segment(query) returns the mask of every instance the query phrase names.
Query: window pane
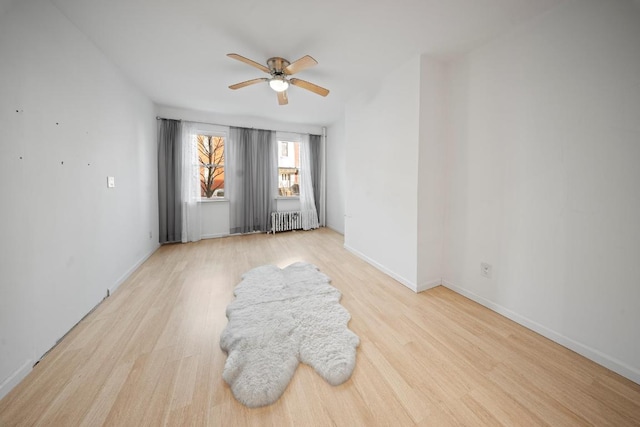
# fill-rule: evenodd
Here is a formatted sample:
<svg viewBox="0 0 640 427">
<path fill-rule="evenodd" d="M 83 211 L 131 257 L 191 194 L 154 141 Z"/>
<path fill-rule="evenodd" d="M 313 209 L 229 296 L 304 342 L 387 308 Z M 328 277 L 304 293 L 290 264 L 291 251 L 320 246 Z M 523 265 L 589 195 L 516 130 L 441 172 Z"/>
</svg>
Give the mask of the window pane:
<svg viewBox="0 0 640 427">
<path fill-rule="evenodd" d="M 299 168 L 285 168 L 279 167 L 279 196 L 288 197 L 295 196 L 299 196 Z"/>
<path fill-rule="evenodd" d="M 211 166 L 200 166 L 201 196 L 204 198 L 224 198 L 224 166 L 209 165 Z"/>
<path fill-rule="evenodd" d="M 300 156 L 299 143 L 295 142 L 279 141 L 278 148 L 279 196 L 286 197 L 299 196 L 299 181 L 300 177 L 299 173 L 300 163 Z"/>
<path fill-rule="evenodd" d="M 224 137 L 208 135 L 197 135 L 199 158 L 199 170 L 201 186 L 201 197 L 206 198 L 224 198 Z"/>
</svg>

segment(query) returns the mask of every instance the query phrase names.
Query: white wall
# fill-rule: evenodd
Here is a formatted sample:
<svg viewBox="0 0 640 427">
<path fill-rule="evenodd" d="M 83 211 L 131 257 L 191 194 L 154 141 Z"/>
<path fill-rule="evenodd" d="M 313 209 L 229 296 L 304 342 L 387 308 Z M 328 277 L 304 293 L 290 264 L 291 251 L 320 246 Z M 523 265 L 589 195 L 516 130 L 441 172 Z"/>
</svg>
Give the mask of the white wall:
<svg viewBox="0 0 640 427">
<path fill-rule="evenodd" d="M 226 200 L 220 200 L 218 201 L 212 201 L 202 202 L 199 204 L 200 210 L 201 236 L 203 239 L 208 238 L 215 238 L 229 235 L 230 231 L 229 202 Z"/>
<path fill-rule="evenodd" d="M 441 284 L 442 268 L 444 205 L 444 167 L 447 131 L 447 91 L 448 85 L 447 68 L 440 60 L 422 55 L 420 67 L 420 111 L 419 134 L 418 200 L 417 239 L 417 290 L 421 291 Z"/>
<path fill-rule="evenodd" d="M 452 131 L 448 155 L 444 279 L 447 285 L 596 361 L 640 383 L 640 224 L 640 166 L 640 10 L 630 2 L 619 0 L 569 1 L 531 24 L 464 57 L 452 66 Z M 484 261 L 493 265 L 492 279 L 480 277 L 480 263 Z"/>
<path fill-rule="evenodd" d="M 3 15 L 9 11 L 9 10 L 12 6 L 17 0 L 0 0 L 0 19 L 2 19 Z"/>
<path fill-rule="evenodd" d="M 344 235 L 345 209 L 346 166 L 346 139 L 345 120 L 343 118 L 327 129 L 326 158 L 327 183 L 326 212 L 326 222 L 328 227 Z"/>
<path fill-rule="evenodd" d="M 392 72 L 381 84 L 376 92 L 368 94 L 348 105 L 346 109 L 346 167 L 345 247 L 412 289 L 417 289 L 417 217 L 420 82 L 420 57 L 415 57 Z"/>
<path fill-rule="evenodd" d="M 34 363 L 107 294 L 107 289 L 115 289 L 158 245 L 156 146 L 156 124 L 153 104 L 128 82 L 80 32 L 48 0 L 17 1 L 0 19 L 0 199 L 2 204 L 0 232 L 0 398 L 28 373 Z M 107 175 L 115 176 L 116 188 L 106 189 Z"/>
<path fill-rule="evenodd" d="M 340 165 L 346 172 L 344 177 L 333 182 L 337 195 L 346 187 L 347 197 L 345 247 L 415 291 L 421 291 L 441 284 L 442 268 L 444 205 L 444 166 L 447 135 L 448 80 L 447 67 L 441 60 L 427 56 L 418 56 L 392 72 L 376 93 L 368 94 L 347 106 L 346 125 L 340 122 L 330 128 L 328 149 L 331 166 L 337 164 L 336 158 L 346 157 L 346 165 Z M 329 205 L 336 221 L 340 204 L 335 202 Z"/>
</svg>

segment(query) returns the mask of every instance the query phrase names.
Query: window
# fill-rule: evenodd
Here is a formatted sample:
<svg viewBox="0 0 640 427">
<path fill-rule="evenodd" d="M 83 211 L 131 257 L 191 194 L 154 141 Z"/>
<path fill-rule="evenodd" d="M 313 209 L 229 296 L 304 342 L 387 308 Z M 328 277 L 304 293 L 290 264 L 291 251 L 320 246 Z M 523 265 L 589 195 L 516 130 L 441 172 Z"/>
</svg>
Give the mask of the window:
<svg viewBox="0 0 640 427">
<path fill-rule="evenodd" d="M 279 141 L 280 147 L 280 156 L 284 157 L 288 157 L 288 150 L 289 142 L 283 141 Z"/>
<path fill-rule="evenodd" d="M 278 184 L 278 194 L 282 197 L 295 197 L 299 196 L 299 183 L 300 176 L 299 172 L 300 164 L 300 148 L 298 142 L 282 141 L 278 141 L 278 171 L 279 175 Z"/>
<path fill-rule="evenodd" d="M 225 137 L 220 135 L 213 135 L 199 134 L 196 136 L 198 148 L 200 184 L 201 188 L 201 197 L 204 199 L 224 199 L 224 145 Z"/>
</svg>

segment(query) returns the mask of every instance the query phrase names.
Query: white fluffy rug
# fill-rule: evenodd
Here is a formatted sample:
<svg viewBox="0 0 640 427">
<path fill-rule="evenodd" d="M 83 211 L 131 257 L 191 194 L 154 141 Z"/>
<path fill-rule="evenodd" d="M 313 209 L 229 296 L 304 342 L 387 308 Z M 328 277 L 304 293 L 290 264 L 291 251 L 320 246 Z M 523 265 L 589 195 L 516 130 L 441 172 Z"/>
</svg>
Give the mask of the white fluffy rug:
<svg viewBox="0 0 640 427">
<path fill-rule="evenodd" d="M 338 385 L 349 379 L 354 368 L 359 339 L 347 326 L 351 315 L 339 303 L 341 293 L 329 284 L 329 277 L 320 272 L 316 266 L 306 263 L 295 263 L 282 270 L 272 265 L 261 266 L 245 273 L 234 291 L 236 298 L 227 308 L 228 324 L 221 336 L 220 346 L 229 355 L 222 374 L 237 400 L 250 407 L 269 405 L 274 402 L 282 395 L 300 362 L 308 364 L 330 384 Z"/>
</svg>

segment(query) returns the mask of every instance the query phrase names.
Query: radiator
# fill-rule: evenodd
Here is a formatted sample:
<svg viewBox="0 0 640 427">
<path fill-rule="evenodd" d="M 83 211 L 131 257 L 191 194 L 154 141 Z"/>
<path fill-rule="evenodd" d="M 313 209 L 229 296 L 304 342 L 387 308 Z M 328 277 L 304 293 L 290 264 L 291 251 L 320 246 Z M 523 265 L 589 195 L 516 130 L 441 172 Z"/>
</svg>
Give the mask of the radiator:
<svg viewBox="0 0 640 427">
<path fill-rule="evenodd" d="M 290 211 L 288 212 L 272 212 L 271 217 L 271 232 L 274 233 L 282 231 L 286 231 L 293 230 L 302 229 L 302 220 L 300 211 Z"/>
</svg>

